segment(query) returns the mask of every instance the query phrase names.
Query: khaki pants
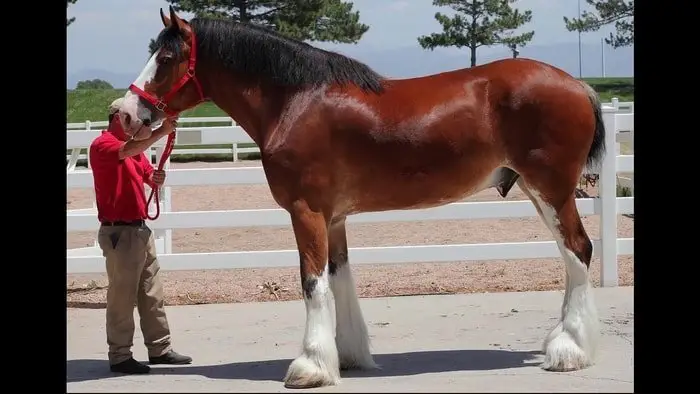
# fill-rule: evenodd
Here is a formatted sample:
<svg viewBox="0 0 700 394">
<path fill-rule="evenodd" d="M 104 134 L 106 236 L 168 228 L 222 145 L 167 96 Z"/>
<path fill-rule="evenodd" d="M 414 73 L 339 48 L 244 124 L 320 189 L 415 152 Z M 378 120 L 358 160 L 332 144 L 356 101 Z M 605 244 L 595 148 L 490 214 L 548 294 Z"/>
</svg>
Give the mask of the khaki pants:
<svg viewBox="0 0 700 394">
<path fill-rule="evenodd" d="M 164 298 L 162 282 L 158 273 L 160 268 L 156 254 L 154 238 L 149 227 L 121 226 L 101 226 L 98 233 L 98 242 L 106 259 L 106 268 L 109 284 L 107 295 L 106 320 L 106 331 L 109 348 L 108 356 L 110 364 L 117 364 L 132 357 L 131 350 L 135 328 L 134 319 L 134 305 L 136 305 L 140 316 L 140 325 L 149 357 L 156 357 L 167 353 L 171 348 L 169 327 L 164 307 Z"/>
</svg>

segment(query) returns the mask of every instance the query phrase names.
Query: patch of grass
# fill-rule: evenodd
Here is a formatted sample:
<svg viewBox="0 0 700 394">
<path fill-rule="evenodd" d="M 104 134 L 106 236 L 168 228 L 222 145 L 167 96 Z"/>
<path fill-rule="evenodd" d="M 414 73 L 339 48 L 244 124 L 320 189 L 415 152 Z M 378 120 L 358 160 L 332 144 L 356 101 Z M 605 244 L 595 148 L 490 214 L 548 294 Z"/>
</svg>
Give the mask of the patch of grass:
<svg viewBox="0 0 700 394">
<path fill-rule="evenodd" d="M 621 101 L 634 101 L 634 77 L 624 77 L 620 78 L 583 78 L 583 80 L 589 84 L 600 95 L 602 102 L 610 102 L 613 97 L 617 97 Z"/>
<path fill-rule="evenodd" d="M 616 186 L 616 191 L 617 197 L 632 197 L 633 195 L 630 188 L 625 186 L 620 186 L 622 185 L 618 184 Z"/>
<path fill-rule="evenodd" d="M 233 159 L 232 154 L 209 154 L 205 155 L 201 154 L 179 154 L 181 155 L 171 156 L 171 162 L 178 162 L 183 163 L 196 161 L 201 162 L 213 162 L 232 161 Z M 239 161 L 244 160 L 260 160 L 261 156 L 259 152 L 255 152 L 251 153 L 239 153 L 238 157 Z"/>
<path fill-rule="evenodd" d="M 620 145 L 620 154 L 623 155 L 632 155 L 634 154 L 634 150 L 631 143 L 627 142 L 621 142 Z"/>
<path fill-rule="evenodd" d="M 126 89 L 78 89 L 74 90 L 67 90 L 67 123 L 82 122 L 87 120 L 96 121 L 106 121 L 108 108 L 109 104 L 118 97 L 122 97 L 125 93 Z M 227 116 L 222 110 L 212 103 L 206 102 L 190 110 L 184 112 L 181 116 L 188 117 L 212 117 Z M 196 127 L 201 125 L 190 124 Z"/>
</svg>

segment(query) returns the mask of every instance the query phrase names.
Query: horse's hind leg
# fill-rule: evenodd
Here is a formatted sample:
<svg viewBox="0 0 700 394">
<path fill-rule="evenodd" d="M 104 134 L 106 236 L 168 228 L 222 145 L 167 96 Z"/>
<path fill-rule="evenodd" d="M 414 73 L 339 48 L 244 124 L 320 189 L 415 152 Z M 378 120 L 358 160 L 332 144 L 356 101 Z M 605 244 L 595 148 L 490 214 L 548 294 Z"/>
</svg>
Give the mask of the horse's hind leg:
<svg viewBox="0 0 700 394">
<path fill-rule="evenodd" d="M 291 388 L 306 388 L 324 386 L 336 384 L 340 381 L 338 355 L 333 335 L 331 300 L 327 261 L 328 257 L 328 222 L 323 213 L 310 208 L 306 201 L 298 200 L 291 205 L 290 214 L 300 258 L 300 269 L 303 297 L 306 309 L 306 324 L 302 350 L 302 354 L 291 363 L 284 379 L 285 386 Z"/>
<path fill-rule="evenodd" d="M 593 364 L 599 332 L 599 325 L 597 312 L 592 295 L 588 270 L 592 255 L 592 244 L 584 228 L 575 204 L 575 181 L 557 182 L 557 177 L 545 176 L 545 172 L 533 176 L 518 179 L 518 184 L 534 204 L 540 216 L 554 236 L 565 263 L 566 273 L 566 287 L 561 312 L 561 320 L 544 341 L 545 360 L 542 366 L 545 370 L 558 371 L 568 371 L 581 369 Z"/>
<path fill-rule="evenodd" d="M 377 367 L 372 358 L 369 346 L 368 331 L 360 307 L 356 292 L 355 285 L 349 265 L 345 221 L 344 217 L 333 220 L 329 228 L 329 267 L 330 285 L 335 299 L 336 321 L 336 335 L 335 340 L 338 351 L 340 365 L 341 369 L 357 368 L 362 369 L 368 369 Z"/>
</svg>

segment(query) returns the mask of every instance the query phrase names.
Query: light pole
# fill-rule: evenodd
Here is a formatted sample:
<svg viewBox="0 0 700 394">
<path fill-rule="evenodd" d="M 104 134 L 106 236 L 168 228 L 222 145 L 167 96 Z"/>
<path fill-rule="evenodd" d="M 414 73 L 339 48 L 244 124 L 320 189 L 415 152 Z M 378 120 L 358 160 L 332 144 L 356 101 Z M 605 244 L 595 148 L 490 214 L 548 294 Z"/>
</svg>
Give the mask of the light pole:
<svg viewBox="0 0 700 394">
<path fill-rule="evenodd" d="M 579 73 L 579 77 L 581 80 L 582 76 L 582 56 L 581 35 L 581 31 L 579 28 L 578 33 L 578 51 Z M 579 21 L 581 18 L 581 2 L 582 1 L 578 0 L 578 15 Z"/>
<path fill-rule="evenodd" d="M 605 42 L 604 38 L 601 38 L 601 59 L 602 77 L 604 78 L 606 77 L 605 62 Z"/>
</svg>

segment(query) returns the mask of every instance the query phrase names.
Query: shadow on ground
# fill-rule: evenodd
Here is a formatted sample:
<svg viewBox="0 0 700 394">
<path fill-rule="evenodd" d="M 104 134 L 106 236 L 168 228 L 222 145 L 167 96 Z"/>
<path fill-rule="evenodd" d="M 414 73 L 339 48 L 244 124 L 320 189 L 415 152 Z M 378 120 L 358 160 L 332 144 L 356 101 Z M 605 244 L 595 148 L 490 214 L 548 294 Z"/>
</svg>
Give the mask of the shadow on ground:
<svg viewBox="0 0 700 394">
<path fill-rule="evenodd" d="M 511 350 L 460 350 L 428 351 L 374 355 L 374 361 L 383 367 L 379 370 L 361 371 L 342 371 L 341 377 L 373 377 L 400 376 L 457 371 L 477 371 L 519 368 L 539 365 L 540 361 L 534 359 L 540 351 L 512 351 Z M 256 361 L 201 366 L 193 365 L 173 367 L 154 366 L 150 374 L 167 375 L 198 375 L 212 379 L 235 379 L 261 381 L 281 381 L 292 359 Z M 107 360 L 86 359 L 67 360 L 67 383 L 101 379 L 119 376 L 109 371 Z"/>
</svg>

